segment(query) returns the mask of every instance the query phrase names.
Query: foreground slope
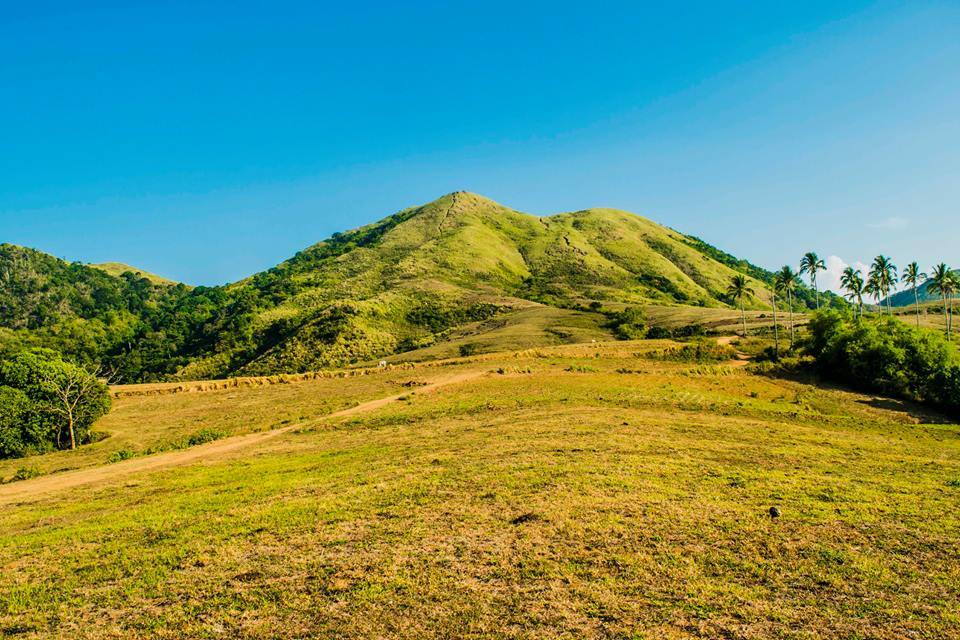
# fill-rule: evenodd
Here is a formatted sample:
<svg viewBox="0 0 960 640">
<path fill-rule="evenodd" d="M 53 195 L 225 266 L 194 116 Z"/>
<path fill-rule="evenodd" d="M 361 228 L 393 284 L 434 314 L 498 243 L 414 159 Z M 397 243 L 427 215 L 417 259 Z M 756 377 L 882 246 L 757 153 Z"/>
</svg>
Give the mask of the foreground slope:
<svg viewBox="0 0 960 640">
<path fill-rule="evenodd" d="M 668 348 L 667 342 L 619 342 L 526 351 L 359 376 L 342 399 L 327 379 L 200 392 L 121 396 L 112 429 L 134 438 L 139 429 L 188 433 L 209 420 L 247 430 L 246 414 L 269 427 L 271 407 L 290 413 L 304 403 L 304 424 L 249 447 L 222 451 L 203 444 L 190 465 L 137 473 L 116 464 L 109 479 L 57 493 L 30 496 L 27 480 L 19 497 L 5 497 L 0 523 L 0 630 L 15 637 L 162 638 L 222 637 L 585 638 L 949 638 L 960 628 L 956 605 L 960 595 L 960 435 L 956 427 L 902 403 L 761 375 L 728 365 L 683 364 L 645 358 L 644 353 Z M 321 415 L 345 402 L 364 402 L 369 393 L 395 399 L 373 410 L 329 419 Z M 478 375 L 421 395 L 417 385 L 462 374 Z M 94 445 L 103 465 L 108 458 L 108 439 Z M 783 511 L 776 521 L 767 516 L 772 505 Z"/>
</svg>

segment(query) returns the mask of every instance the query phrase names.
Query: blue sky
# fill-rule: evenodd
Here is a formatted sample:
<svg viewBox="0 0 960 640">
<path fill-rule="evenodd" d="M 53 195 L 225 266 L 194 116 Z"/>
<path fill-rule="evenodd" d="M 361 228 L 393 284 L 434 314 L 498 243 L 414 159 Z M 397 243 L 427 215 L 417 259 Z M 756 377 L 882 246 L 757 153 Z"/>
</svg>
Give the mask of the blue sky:
<svg viewBox="0 0 960 640">
<path fill-rule="evenodd" d="M 477 192 L 538 216 L 594 206 L 618 207 L 640 213 L 769 268 L 796 261 L 808 249 L 833 258 L 835 270 L 884 252 L 900 264 L 910 261 L 960 263 L 960 2 L 611 2 L 597 3 L 527 2 L 278 2 L 160 2 L 9 3 L 0 19 L 0 240 L 35 247 L 72 261 L 122 261 L 193 284 L 221 284 L 271 266 L 313 242 L 460 188 Z"/>
</svg>

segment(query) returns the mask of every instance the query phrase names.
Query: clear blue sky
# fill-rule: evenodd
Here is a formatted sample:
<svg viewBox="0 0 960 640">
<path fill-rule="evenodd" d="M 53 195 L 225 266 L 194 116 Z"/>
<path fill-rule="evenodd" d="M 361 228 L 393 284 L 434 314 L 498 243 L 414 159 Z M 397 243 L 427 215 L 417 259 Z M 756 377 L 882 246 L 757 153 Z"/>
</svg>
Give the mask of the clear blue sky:
<svg viewBox="0 0 960 640">
<path fill-rule="evenodd" d="M 108 2 L 41 2 L 5 3 L 0 20 L 0 239 L 86 262 L 118 260 L 197 285 L 231 281 L 273 265 L 313 242 L 458 189 L 474 190 L 520 210 L 540 215 L 595 206 L 613 206 L 640 213 L 770 268 L 794 261 L 807 249 L 854 264 L 883 251 L 901 264 L 911 259 L 960 265 L 960 2 L 507 2 Z"/>
</svg>

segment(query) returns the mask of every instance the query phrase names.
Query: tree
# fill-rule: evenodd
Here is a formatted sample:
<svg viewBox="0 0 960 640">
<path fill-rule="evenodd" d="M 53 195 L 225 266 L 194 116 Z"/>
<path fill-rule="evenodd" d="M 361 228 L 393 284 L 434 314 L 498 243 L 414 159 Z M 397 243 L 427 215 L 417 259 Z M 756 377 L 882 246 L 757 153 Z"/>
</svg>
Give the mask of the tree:
<svg viewBox="0 0 960 640">
<path fill-rule="evenodd" d="M 862 275 L 861 270 L 848 266 L 843 271 L 840 281 L 841 285 L 846 292 L 846 296 L 851 302 L 856 304 L 858 313 L 858 317 L 862 317 L 863 311 L 863 296 L 865 292 L 865 285 Z"/>
<path fill-rule="evenodd" d="M 5 458 L 25 455 L 30 449 L 30 434 L 32 423 L 31 415 L 32 405 L 28 397 L 20 390 L 5 386 L 0 386 L 0 457 Z"/>
<path fill-rule="evenodd" d="M 892 310 L 890 304 L 889 296 L 892 289 L 898 281 L 896 266 L 889 257 L 879 255 L 873 261 L 870 274 L 876 281 L 879 294 L 886 299 L 887 307 L 888 311 L 892 314 Z"/>
<path fill-rule="evenodd" d="M 97 379 L 96 375 L 78 366 L 62 360 L 58 353 L 49 350 L 42 349 L 21 353 L 0 365 L 0 384 L 21 391 L 32 403 L 31 432 L 25 435 L 26 443 L 30 448 L 41 450 L 52 448 L 74 448 L 88 438 L 90 426 L 110 409 L 110 399 L 107 387 Z"/>
<path fill-rule="evenodd" d="M 918 263 L 914 261 L 910 263 L 904 268 L 902 276 L 902 281 L 911 286 L 915 300 L 916 322 L 918 328 L 920 325 L 920 312 L 918 291 L 918 287 L 927 277 L 926 273 L 921 272 Z"/>
<path fill-rule="evenodd" d="M 795 333 L 793 317 L 793 305 L 792 300 L 794 292 L 798 283 L 798 275 L 788 266 L 783 266 L 780 271 L 775 274 L 774 281 L 774 286 L 787 296 L 790 322 L 790 344 L 792 350 L 795 340 Z"/>
<path fill-rule="evenodd" d="M 817 285 L 817 271 L 826 271 L 826 266 L 823 260 L 814 252 L 808 252 L 803 257 L 800 264 L 800 275 L 808 274 L 812 286 L 816 295 L 816 304 L 818 311 L 820 308 L 820 300 L 819 291 Z"/>
<path fill-rule="evenodd" d="M 929 276 L 928 291 L 934 294 L 939 294 L 943 301 L 945 328 L 948 340 L 951 334 L 951 330 L 952 308 L 948 317 L 947 300 L 958 290 L 955 275 L 945 263 L 936 264 Z"/>
<path fill-rule="evenodd" d="M 739 302 L 739 306 L 741 313 L 743 332 L 743 336 L 746 337 L 747 333 L 745 318 L 744 303 L 744 297 L 755 294 L 747 277 L 741 274 L 737 274 L 732 279 L 727 289 L 727 294 Z"/>
</svg>

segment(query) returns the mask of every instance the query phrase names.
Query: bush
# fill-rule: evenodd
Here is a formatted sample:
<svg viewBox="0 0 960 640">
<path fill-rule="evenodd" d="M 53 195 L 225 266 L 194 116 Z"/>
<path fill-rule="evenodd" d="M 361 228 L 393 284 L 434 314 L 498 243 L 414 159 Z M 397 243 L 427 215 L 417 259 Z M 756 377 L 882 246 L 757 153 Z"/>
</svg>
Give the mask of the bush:
<svg viewBox="0 0 960 640">
<path fill-rule="evenodd" d="M 674 347 L 648 353 L 646 357 L 650 359 L 668 361 L 698 363 L 716 363 L 725 362 L 736 358 L 736 351 L 733 347 L 709 342 L 698 342 L 693 344 L 688 344 L 678 347 Z"/>
<path fill-rule="evenodd" d="M 833 310 L 825 310 L 815 315 L 809 324 L 810 336 L 808 351 L 815 358 L 816 366 L 822 375 L 856 387 L 938 405 L 956 415 L 960 413 L 960 359 L 954 347 L 939 332 L 916 328 L 890 317 L 855 320 L 846 313 Z"/>
<path fill-rule="evenodd" d="M 473 355 L 477 353 L 478 349 L 478 345 L 474 343 L 467 343 L 459 346 L 459 355 L 462 357 L 468 357 Z"/>
<path fill-rule="evenodd" d="M 610 320 L 608 326 L 613 329 L 614 333 L 618 339 L 629 340 L 637 340 L 647 337 L 647 329 L 645 316 L 642 309 L 638 307 L 628 307 L 621 311 L 615 312 L 609 314 Z"/>
<path fill-rule="evenodd" d="M 123 449 L 116 451 L 109 456 L 107 462 L 110 463 L 115 463 L 130 459 L 136 457 L 137 453 L 130 449 Z"/>
<path fill-rule="evenodd" d="M 14 482 L 26 480 L 38 477 L 43 475 L 41 471 L 35 467 L 20 467 L 7 482 Z"/>
<path fill-rule="evenodd" d="M 15 457 L 90 442 L 90 426 L 110 409 L 110 399 L 107 387 L 84 369 L 61 359 L 58 353 L 48 350 L 36 350 L 21 353 L 0 364 L 0 457 Z"/>
</svg>

